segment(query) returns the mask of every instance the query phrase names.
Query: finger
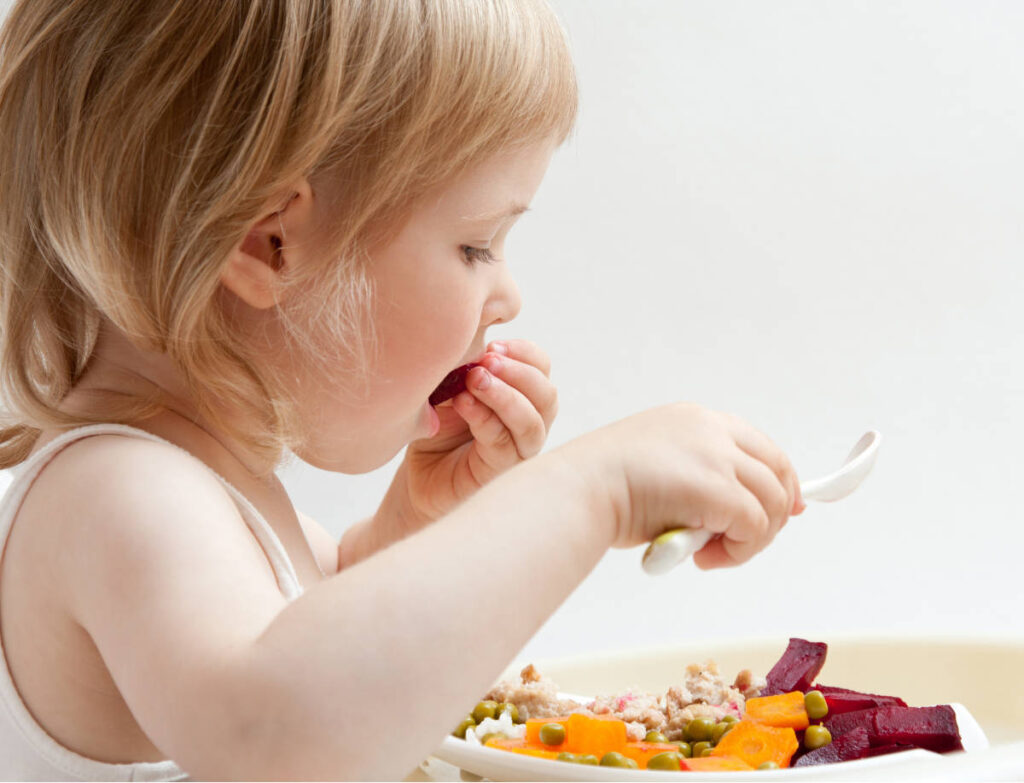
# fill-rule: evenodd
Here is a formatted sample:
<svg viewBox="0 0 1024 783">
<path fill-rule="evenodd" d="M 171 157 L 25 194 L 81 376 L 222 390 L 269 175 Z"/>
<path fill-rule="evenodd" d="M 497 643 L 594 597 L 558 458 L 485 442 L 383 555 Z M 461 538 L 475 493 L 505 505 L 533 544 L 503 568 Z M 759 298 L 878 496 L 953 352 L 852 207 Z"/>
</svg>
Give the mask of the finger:
<svg viewBox="0 0 1024 783">
<path fill-rule="evenodd" d="M 551 360 L 547 353 L 537 345 L 529 340 L 500 340 L 491 342 L 488 346 L 488 351 L 500 354 L 536 367 L 546 376 L 550 376 Z"/>
<path fill-rule="evenodd" d="M 792 506 L 787 491 L 777 476 L 767 465 L 742 451 L 735 467 L 736 477 L 743 486 L 753 494 L 767 515 L 770 523 L 769 542 L 787 520 Z"/>
<path fill-rule="evenodd" d="M 498 416 L 486 405 L 475 398 L 471 392 L 463 391 L 453 399 L 453 408 L 465 421 L 473 438 L 473 447 L 468 451 L 469 470 L 479 484 L 485 483 L 498 474 L 518 463 L 520 459 L 512 437 Z"/>
<path fill-rule="evenodd" d="M 757 498 L 748 490 L 737 484 L 737 492 L 732 493 L 730 513 L 733 519 L 723 535 L 711 540 L 707 545 L 694 555 L 694 563 L 700 568 L 704 569 L 734 566 L 747 561 L 763 548 L 769 542 L 768 532 L 770 524 L 767 515 Z"/>
<path fill-rule="evenodd" d="M 737 445 L 748 454 L 767 465 L 775 474 L 787 492 L 789 513 L 799 513 L 804 508 L 800 493 L 798 477 L 787 455 L 767 436 L 738 417 L 727 416 L 731 423 L 730 429 Z"/>
<path fill-rule="evenodd" d="M 476 400 L 474 408 L 483 406 L 489 410 L 486 419 L 479 410 L 470 415 L 481 417 L 476 421 L 467 417 L 467 422 L 477 441 L 477 447 L 484 459 L 489 462 L 500 459 L 503 464 L 509 459 L 506 453 L 510 450 L 520 459 L 526 459 L 540 452 L 546 437 L 546 429 L 540 414 L 523 395 L 500 379 L 492 375 L 483 366 L 471 370 L 467 379 L 467 390 Z M 461 413 L 462 408 L 457 406 L 456 410 Z"/>
<path fill-rule="evenodd" d="M 486 354 L 481 363 L 493 374 L 521 393 L 530 402 L 540 415 L 544 423 L 545 433 L 549 430 L 557 413 L 557 390 L 546 375 L 533 365 L 514 359 L 496 354 Z"/>
<path fill-rule="evenodd" d="M 538 453 L 543 446 L 547 433 L 545 422 L 533 404 L 519 391 L 487 371 L 483 366 L 471 370 L 467 379 L 467 388 L 477 399 L 485 404 L 495 413 L 511 435 L 516 449 L 521 459 L 526 459 Z"/>
</svg>

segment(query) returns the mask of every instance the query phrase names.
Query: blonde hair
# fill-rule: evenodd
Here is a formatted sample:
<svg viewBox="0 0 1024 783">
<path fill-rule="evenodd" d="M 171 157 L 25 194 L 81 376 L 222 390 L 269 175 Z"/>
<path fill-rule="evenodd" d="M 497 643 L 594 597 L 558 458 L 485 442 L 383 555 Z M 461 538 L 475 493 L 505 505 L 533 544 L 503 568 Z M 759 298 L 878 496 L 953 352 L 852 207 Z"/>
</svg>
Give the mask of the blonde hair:
<svg viewBox="0 0 1024 783">
<path fill-rule="evenodd" d="M 299 175 L 338 183 L 342 194 L 322 266 L 287 277 L 287 286 L 308 295 L 286 298 L 280 313 L 298 349 L 323 350 L 310 337 L 312 325 L 327 322 L 336 345 L 346 346 L 354 368 L 371 298 L 363 273 L 374 231 L 401 215 L 419 196 L 492 153 L 553 136 L 563 141 L 571 130 L 577 107 L 576 84 L 564 33 L 544 0 L 186 0 L 169 4 L 132 0 L 22 0 L 13 7 L 0 34 L 0 331 L 0 468 L 23 461 L 44 427 L 64 429 L 95 421 L 138 421 L 158 410 L 156 398 L 118 400 L 89 418 L 64 413 L 57 406 L 88 367 L 104 317 L 144 349 L 166 353 L 186 379 L 198 409 L 258 455 L 270 473 L 303 438 L 295 408 L 280 379 L 261 366 L 245 336 L 234 333 L 216 300 L 223 263 L 252 225 Z M 246 413 L 245 431 L 228 428 L 209 403 L 214 400 Z"/>
</svg>

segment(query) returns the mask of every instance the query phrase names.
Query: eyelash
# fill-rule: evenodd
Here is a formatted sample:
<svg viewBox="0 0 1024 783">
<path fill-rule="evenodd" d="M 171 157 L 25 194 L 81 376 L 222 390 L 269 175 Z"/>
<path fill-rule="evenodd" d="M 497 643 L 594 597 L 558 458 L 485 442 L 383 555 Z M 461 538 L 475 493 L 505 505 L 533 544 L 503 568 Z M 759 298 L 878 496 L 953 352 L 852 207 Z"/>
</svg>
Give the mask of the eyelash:
<svg viewBox="0 0 1024 783">
<path fill-rule="evenodd" d="M 493 254 L 489 248 L 481 248 L 470 246 L 462 246 L 461 249 L 465 260 L 467 264 L 472 265 L 479 263 L 492 263 L 498 260 Z"/>
</svg>

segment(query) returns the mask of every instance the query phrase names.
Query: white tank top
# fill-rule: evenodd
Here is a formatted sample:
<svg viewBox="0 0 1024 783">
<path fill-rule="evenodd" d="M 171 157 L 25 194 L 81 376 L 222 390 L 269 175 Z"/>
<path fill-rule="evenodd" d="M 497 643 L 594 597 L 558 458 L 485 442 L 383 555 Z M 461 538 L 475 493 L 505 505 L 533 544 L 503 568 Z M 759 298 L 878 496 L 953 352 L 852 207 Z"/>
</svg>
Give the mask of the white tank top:
<svg viewBox="0 0 1024 783">
<path fill-rule="evenodd" d="M 0 639 L 0 780 L 161 781 L 187 780 L 188 776 L 173 760 L 112 764 L 84 757 L 62 746 L 37 723 L 20 697 L 10 673 Z M 0 502 L 0 557 L 4 550 L 14 517 L 35 478 L 60 449 L 81 438 L 101 434 L 116 434 L 140 437 L 172 445 L 198 461 L 214 474 L 236 502 L 242 516 L 266 554 L 285 598 L 290 601 L 302 594 L 302 589 L 294 568 L 282 544 L 270 526 L 250 502 L 226 480 L 184 449 L 144 430 L 120 424 L 109 423 L 84 426 L 65 432 L 21 464 L 7 471 L 10 483 Z M 4 485 L 0 477 L 0 493 Z"/>
</svg>

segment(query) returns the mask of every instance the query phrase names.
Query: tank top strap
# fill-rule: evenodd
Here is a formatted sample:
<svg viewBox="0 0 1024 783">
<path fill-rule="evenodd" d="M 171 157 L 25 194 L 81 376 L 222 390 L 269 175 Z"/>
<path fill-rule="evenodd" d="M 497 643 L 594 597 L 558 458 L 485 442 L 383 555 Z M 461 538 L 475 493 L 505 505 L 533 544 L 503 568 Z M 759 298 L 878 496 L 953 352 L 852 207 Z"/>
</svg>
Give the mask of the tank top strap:
<svg viewBox="0 0 1024 783">
<path fill-rule="evenodd" d="M 291 601 L 302 594 L 302 588 L 293 564 L 279 538 L 268 523 L 255 507 L 236 487 L 190 452 L 175 443 L 142 429 L 120 423 L 102 423 L 80 426 L 61 434 L 24 462 L 12 468 L 13 480 L 0 506 L 0 548 L 6 540 L 7 530 L 23 499 L 35 478 L 60 450 L 78 440 L 92 435 L 111 434 L 138 437 L 172 446 L 207 469 L 225 488 L 237 505 L 245 522 L 258 541 L 273 570 L 280 589 L 286 600 Z"/>
</svg>

